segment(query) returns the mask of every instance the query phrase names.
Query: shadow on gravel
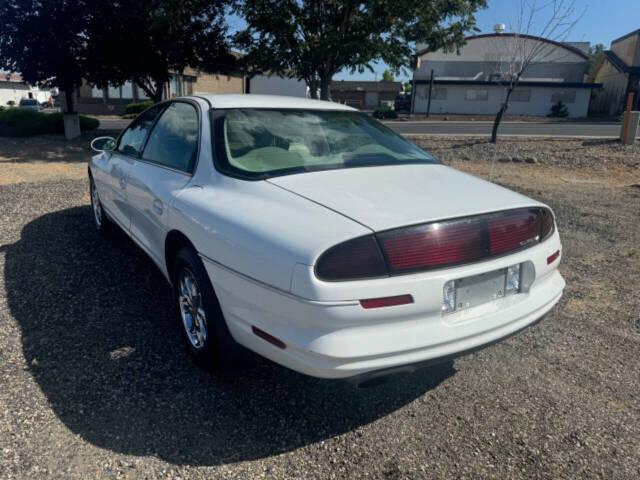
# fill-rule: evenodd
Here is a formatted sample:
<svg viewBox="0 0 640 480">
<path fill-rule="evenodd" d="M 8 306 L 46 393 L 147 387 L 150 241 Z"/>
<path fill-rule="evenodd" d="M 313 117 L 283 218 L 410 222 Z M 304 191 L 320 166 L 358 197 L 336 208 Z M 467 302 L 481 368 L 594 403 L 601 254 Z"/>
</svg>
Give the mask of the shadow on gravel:
<svg viewBox="0 0 640 480">
<path fill-rule="evenodd" d="M 178 464 L 210 465 L 248 460 L 277 454 L 357 428 L 392 412 L 419 397 L 455 373 L 452 362 L 418 372 L 375 388 L 357 389 L 345 383 L 312 379 L 263 360 L 244 374 L 231 380 L 221 380 L 197 369 L 186 356 L 173 315 L 170 289 L 152 262 L 122 234 L 106 242 L 93 229 L 88 205 L 41 216 L 24 227 L 20 241 L 6 247 L 5 281 L 9 308 L 22 329 L 23 351 L 33 375 L 56 413 L 69 429 L 95 445 L 121 453 L 154 456 Z"/>
<path fill-rule="evenodd" d="M 62 134 L 47 134 L 28 137 L 0 137 L 0 161 L 16 163 L 47 162 L 57 162 L 86 163 L 88 155 L 96 154 L 90 148 L 90 144 L 93 139 L 102 136 L 109 136 L 118 137 L 119 131 L 115 130 L 94 130 L 82 132 L 81 136 L 71 140 L 66 140 Z"/>
</svg>

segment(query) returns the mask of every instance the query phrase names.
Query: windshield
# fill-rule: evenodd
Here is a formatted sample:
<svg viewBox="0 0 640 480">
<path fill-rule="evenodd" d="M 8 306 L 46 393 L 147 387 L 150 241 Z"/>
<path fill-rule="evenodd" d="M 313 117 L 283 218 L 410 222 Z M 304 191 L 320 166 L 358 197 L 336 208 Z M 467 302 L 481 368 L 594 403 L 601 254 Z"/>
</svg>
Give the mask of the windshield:
<svg viewBox="0 0 640 480">
<path fill-rule="evenodd" d="M 368 115 L 359 112 L 341 111 L 250 109 L 213 110 L 216 156 L 219 168 L 224 172 L 245 178 L 261 178 L 308 171 L 369 166 L 415 163 L 439 163 L 432 157 Z"/>
</svg>

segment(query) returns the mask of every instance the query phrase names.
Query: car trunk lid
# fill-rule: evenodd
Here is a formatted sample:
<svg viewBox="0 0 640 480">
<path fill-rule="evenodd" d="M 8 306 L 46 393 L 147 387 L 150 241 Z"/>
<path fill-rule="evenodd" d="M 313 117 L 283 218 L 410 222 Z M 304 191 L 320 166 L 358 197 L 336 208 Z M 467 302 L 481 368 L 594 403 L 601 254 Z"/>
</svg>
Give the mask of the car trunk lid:
<svg viewBox="0 0 640 480">
<path fill-rule="evenodd" d="M 375 231 L 379 231 L 408 225 L 528 206 L 541 206 L 539 202 L 507 189 L 443 165 L 428 165 L 417 164 L 351 168 L 304 173 L 270 178 L 269 182 L 339 213 Z"/>
</svg>

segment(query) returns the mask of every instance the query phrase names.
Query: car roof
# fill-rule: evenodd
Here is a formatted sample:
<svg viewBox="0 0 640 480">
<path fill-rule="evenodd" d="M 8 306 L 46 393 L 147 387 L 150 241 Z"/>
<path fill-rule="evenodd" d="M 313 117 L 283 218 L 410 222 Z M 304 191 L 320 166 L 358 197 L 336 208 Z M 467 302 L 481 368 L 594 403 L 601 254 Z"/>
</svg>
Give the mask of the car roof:
<svg viewBox="0 0 640 480">
<path fill-rule="evenodd" d="M 316 110 L 332 110 L 355 111 L 357 110 L 344 104 L 298 97 L 272 95 L 246 94 L 198 94 L 193 96 L 206 99 L 214 109 L 241 108 L 270 108 L 293 109 Z"/>
</svg>

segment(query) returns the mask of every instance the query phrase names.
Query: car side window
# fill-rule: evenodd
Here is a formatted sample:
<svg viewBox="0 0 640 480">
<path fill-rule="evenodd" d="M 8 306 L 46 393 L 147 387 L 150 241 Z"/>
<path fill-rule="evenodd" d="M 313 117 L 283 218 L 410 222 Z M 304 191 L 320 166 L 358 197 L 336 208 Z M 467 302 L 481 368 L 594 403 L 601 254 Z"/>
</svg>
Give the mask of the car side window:
<svg viewBox="0 0 640 480">
<path fill-rule="evenodd" d="M 143 154 L 143 159 L 151 161 L 167 167 L 190 173 L 193 171 L 196 162 L 198 141 L 198 115 L 195 107 L 188 103 L 182 102 L 174 102 L 163 112 L 151 133 Z"/>
<path fill-rule="evenodd" d="M 134 120 L 134 121 L 125 131 L 121 137 L 117 150 L 125 154 L 138 157 L 141 153 L 146 138 L 156 118 L 165 105 L 155 105 L 144 112 Z"/>
</svg>

